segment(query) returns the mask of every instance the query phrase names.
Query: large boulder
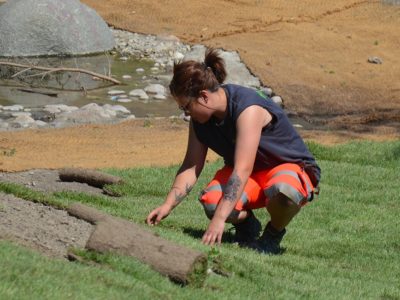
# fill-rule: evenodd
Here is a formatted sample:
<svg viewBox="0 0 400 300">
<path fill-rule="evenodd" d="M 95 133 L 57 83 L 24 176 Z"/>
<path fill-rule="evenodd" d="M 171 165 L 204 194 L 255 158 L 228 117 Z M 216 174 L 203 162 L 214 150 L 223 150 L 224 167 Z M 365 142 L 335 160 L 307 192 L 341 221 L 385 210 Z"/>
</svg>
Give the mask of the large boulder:
<svg viewBox="0 0 400 300">
<path fill-rule="evenodd" d="M 6 3 L 0 6 L 0 57 L 35 56 L 68 55 L 80 55 L 103 52 L 112 49 L 115 44 L 113 34 L 104 21 L 94 10 L 76 0 L 8 0 Z"/>
</svg>

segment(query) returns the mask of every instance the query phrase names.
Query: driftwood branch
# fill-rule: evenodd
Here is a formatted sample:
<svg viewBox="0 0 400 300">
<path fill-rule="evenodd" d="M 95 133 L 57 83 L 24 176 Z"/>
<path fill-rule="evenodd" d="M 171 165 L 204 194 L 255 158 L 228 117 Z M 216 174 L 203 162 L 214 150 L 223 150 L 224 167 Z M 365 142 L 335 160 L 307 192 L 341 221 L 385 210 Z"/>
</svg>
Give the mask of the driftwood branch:
<svg viewBox="0 0 400 300">
<path fill-rule="evenodd" d="M 49 92 L 37 90 L 25 88 L 18 88 L 17 90 L 28 93 L 34 93 L 44 95 L 51 97 L 56 97 L 59 95 L 56 93 Z"/>
<path fill-rule="evenodd" d="M 17 77 L 19 75 L 32 69 L 30 68 L 26 68 L 18 72 L 11 76 L 11 78 Z"/>
<path fill-rule="evenodd" d="M 4 79 L 4 82 L 8 83 L 6 84 L 1 84 L 1 86 L 11 87 L 14 88 L 25 88 L 29 89 L 33 87 L 23 82 L 18 82 L 18 84 L 14 83 L 16 82 L 9 79 Z M 46 89 L 51 90 L 66 92 L 77 92 L 77 91 L 81 92 L 83 90 L 81 89 L 69 89 L 53 87 L 46 87 Z M 91 91 L 100 90 L 104 88 L 102 87 L 95 87 L 97 88 L 86 89 L 86 91 Z"/>
<path fill-rule="evenodd" d="M 0 61 L 0 65 L 16 67 L 20 68 L 24 68 L 26 69 L 22 71 L 25 72 L 29 69 L 34 70 L 46 71 L 43 73 L 46 74 L 57 72 L 69 72 L 82 73 L 90 75 L 98 78 L 103 80 L 111 82 L 116 85 L 120 85 L 122 83 L 121 82 L 109 76 L 102 75 L 98 73 L 89 70 L 77 68 L 66 68 L 62 67 L 58 68 L 52 68 L 48 67 L 38 66 L 27 65 L 9 62 L 6 62 Z"/>
</svg>

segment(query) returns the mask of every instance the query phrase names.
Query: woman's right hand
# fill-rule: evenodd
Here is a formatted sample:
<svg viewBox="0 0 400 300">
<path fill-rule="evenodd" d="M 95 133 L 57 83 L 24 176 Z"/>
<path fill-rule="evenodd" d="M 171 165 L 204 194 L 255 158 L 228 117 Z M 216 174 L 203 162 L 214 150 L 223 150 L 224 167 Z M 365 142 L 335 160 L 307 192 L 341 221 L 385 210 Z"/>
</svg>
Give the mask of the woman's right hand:
<svg viewBox="0 0 400 300">
<path fill-rule="evenodd" d="M 159 224 L 160 221 L 168 216 L 172 209 L 172 207 L 171 206 L 167 204 L 164 204 L 160 206 L 151 211 L 147 217 L 146 222 L 149 225 L 155 225 Z"/>
</svg>

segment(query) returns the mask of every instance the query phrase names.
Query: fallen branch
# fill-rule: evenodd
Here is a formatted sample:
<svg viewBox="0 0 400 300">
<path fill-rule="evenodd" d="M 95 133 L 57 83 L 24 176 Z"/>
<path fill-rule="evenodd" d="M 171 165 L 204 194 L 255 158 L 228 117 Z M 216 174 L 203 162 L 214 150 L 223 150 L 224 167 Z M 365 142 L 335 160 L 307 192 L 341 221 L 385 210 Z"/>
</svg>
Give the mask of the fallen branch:
<svg viewBox="0 0 400 300">
<path fill-rule="evenodd" d="M 17 90 L 24 92 L 30 93 L 34 93 L 44 95 L 51 97 L 56 97 L 59 95 L 56 93 L 54 93 L 42 91 L 30 89 L 24 88 L 20 88 Z"/>
<path fill-rule="evenodd" d="M 3 79 L 3 82 L 6 84 L 1 83 L 0 86 L 1 87 L 2 86 L 16 88 L 35 88 L 31 86 L 30 85 L 23 82 L 18 82 L 18 84 L 14 83 L 16 82 L 10 79 Z M 82 92 L 82 89 L 69 89 L 65 88 L 49 87 L 45 87 L 45 89 L 58 91 L 67 92 Z M 104 88 L 102 87 L 94 87 L 96 88 L 86 89 L 86 91 L 92 91 L 101 90 Z"/>
<path fill-rule="evenodd" d="M 38 66 L 27 65 L 15 63 L 7 62 L 0 61 L 0 65 L 16 67 L 21 68 L 25 68 L 24 72 L 28 70 L 26 69 L 37 70 L 46 71 L 45 73 L 47 74 L 57 72 L 69 72 L 82 73 L 90 75 L 98 78 L 103 80 L 111 82 L 116 85 L 120 85 L 122 83 L 121 82 L 111 77 L 99 74 L 100 73 L 93 72 L 85 69 L 75 68 L 54 68 Z"/>
<path fill-rule="evenodd" d="M 11 76 L 11 78 L 17 77 L 19 75 L 30 70 L 31 70 L 31 68 L 28 68 L 24 69 L 18 72 Z"/>
</svg>

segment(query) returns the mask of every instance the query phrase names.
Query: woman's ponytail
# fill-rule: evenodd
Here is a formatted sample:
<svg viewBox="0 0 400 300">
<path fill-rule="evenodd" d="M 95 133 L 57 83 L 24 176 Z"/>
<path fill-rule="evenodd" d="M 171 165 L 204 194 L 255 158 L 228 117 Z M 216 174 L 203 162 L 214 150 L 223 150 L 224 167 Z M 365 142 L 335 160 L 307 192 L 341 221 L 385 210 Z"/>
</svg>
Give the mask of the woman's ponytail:
<svg viewBox="0 0 400 300">
<path fill-rule="evenodd" d="M 211 69 L 215 76 L 220 85 L 221 84 L 225 81 L 227 74 L 225 67 L 225 63 L 223 59 L 218 55 L 218 51 L 215 49 L 211 48 L 206 51 L 205 56 L 205 60 L 204 62 L 207 67 L 211 68 Z"/>
<path fill-rule="evenodd" d="M 218 54 L 217 50 L 213 49 L 208 49 L 205 54 L 205 59 L 203 63 L 191 60 L 182 62 L 174 65 L 174 75 L 169 86 L 171 94 L 175 97 L 189 97 L 194 98 L 198 97 L 201 91 L 204 90 L 216 91 L 226 78 L 227 75 L 224 61 Z"/>
</svg>

